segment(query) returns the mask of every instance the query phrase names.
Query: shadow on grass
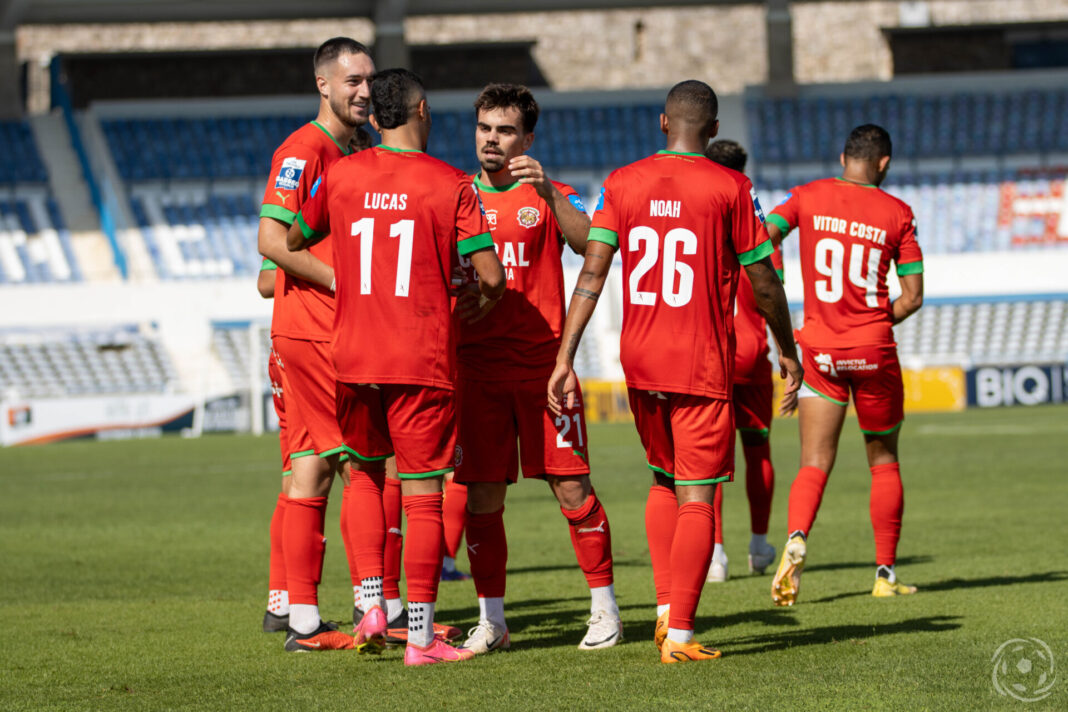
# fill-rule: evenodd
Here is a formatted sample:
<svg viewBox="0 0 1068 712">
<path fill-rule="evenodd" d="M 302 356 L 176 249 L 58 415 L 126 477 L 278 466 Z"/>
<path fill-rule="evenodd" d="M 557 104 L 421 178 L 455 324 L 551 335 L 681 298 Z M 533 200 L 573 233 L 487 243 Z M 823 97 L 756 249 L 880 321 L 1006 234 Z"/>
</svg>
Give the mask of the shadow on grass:
<svg viewBox="0 0 1068 712">
<path fill-rule="evenodd" d="M 874 563 L 869 560 L 861 562 L 833 562 L 821 564 L 805 565 L 805 572 L 820 571 L 830 571 L 854 569 L 875 568 Z M 918 555 L 920 556 L 899 557 L 896 562 L 899 565 L 923 564 L 933 561 L 933 557 L 926 555 Z"/>
<path fill-rule="evenodd" d="M 736 639 L 714 640 L 709 637 L 709 642 L 730 648 L 730 656 L 758 654 L 790 648 L 846 642 L 858 643 L 874 637 L 901 633 L 940 632 L 960 629 L 959 616 L 930 616 L 911 619 L 889 624 L 852 624 L 828 626 L 764 635 L 750 636 Z"/>
<path fill-rule="evenodd" d="M 537 566 L 517 567 L 509 567 L 506 572 L 509 576 L 518 574 L 537 573 L 544 573 L 556 571 L 577 571 L 578 567 L 573 561 L 565 564 Z M 615 559 L 613 562 L 613 568 L 630 567 L 651 567 L 649 561 L 629 560 L 623 560 Z"/>
<path fill-rule="evenodd" d="M 989 587 L 1004 586 L 1032 583 L 1050 583 L 1068 580 L 1068 571 L 1052 571 L 1020 576 L 1000 576 L 972 578 L 974 579 L 955 578 L 927 583 L 916 583 L 919 593 Z M 871 595 L 869 591 L 852 591 L 838 594 L 808 601 L 809 604 L 826 603 L 854 597 Z"/>
</svg>

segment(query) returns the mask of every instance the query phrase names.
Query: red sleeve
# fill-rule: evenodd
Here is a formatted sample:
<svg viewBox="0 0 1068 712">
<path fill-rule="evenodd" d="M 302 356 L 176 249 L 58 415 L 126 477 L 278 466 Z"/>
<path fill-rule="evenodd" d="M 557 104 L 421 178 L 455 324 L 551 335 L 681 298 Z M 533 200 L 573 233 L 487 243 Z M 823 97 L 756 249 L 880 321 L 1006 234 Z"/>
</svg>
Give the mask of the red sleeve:
<svg viewBox="0 0 1068 712">
<path fill-rule="evenodd" d="M 800 203 L 799 199 L 800 185 L 791 189 L 780 204 L 767 216 L 768 221 L 777 226 L 784 237 L 799 224 L 800 214 Z"/>
<path fill-rule="evenodd" d="M 316 181 L 312 195 L 304 202 L 296 219 L 306 239 L 313 239 L 329 232 L 329 219 L 327 189 L 328 172 L 324 172 Z"/>
<path fill-rule="evenodd" d="M 922 252 L 917 240 L 917 230 L 916 221 L 910 208 L 906 207 L 903 220 L 902 235 L 895 257 L 898 275 L 923 273 Z"/>
<path fill-rule="evenodd" d="M 620 222 L 617 208 L 613 200 L 614 184 L 613 176 L 610 175 L 601 189 L 597 205 L 592 220 L 592 224 L 587 239 L 606 243 L 617 249 L 619 248 L 619 236 Z"/>
<path fill-rule="evenodd" d="M 456 234 L 457 248 L 460 255 L 465 256 L 479 250 L 492 247 L 493 243 L 479 194 L 470 177 L 461 174 L 457 192 L 456 215 Z"/>
<path fill-rule="evenodd" d="M 313 185 L 319 177 L 321 171 L 319 157 L 310 147 L 299 144 L 281 146 L 273 157 L 270 175 L 267 182 L 260 212 L 260 217 L 270 217 L 287 225 L 291 224 L 309 196 Z"/>
<path fill-rule="evenodd" d="M 731 239 L 739 261 L 743 265 L 753 264 L 772 254 L 773 247 L 764 227 L 764 217 L 751 182 L 746 178 L 738 186 L 731 210 Z"/>
</svg>

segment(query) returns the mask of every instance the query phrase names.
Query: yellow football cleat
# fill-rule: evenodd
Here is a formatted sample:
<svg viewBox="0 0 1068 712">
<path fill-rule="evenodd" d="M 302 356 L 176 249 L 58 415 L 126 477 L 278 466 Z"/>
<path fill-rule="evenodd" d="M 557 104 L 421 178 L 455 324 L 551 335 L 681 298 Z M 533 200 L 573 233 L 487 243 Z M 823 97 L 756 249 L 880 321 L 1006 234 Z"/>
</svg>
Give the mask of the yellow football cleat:
<svg viewBox="0 0 1068 712">
<path fill-rule="evenodd" d="M 803 570 L 807 551 L 805 538 L 798 533 L 787 542 L 779 567 L 772 582 L 771 591 L 771 596 L 775 606 L 792 606 L 796 601 L 799 590 L 800 577 Z"/>
<path fill-rule="evenodd" d="M 667 635 L 669 627 L 669 611 L 666 611 L 657 617 L 654 632 L 654 641 L 658 650 L 661 650 Z"/>
<path fill-rule="evenodd" d="M 892 582 L 888 579 L 883 577 L 877 577 L 872 593 L 873 597 L 891 597 L 901 595 L 907 595 L 916 593 L 918 589 L 914 586 L 906 585 L 897 580 Z"/>
<path fill-rule="evenodd" d="M 719 650 L 707 647 L 695 641 L 687 643 L 679 643 L 669 639 L 665 639 L 661 648 L 661 662 L 669 664 L 676 663 L 695 662 L 720 658 L 722 654 Z"/>
</svg>

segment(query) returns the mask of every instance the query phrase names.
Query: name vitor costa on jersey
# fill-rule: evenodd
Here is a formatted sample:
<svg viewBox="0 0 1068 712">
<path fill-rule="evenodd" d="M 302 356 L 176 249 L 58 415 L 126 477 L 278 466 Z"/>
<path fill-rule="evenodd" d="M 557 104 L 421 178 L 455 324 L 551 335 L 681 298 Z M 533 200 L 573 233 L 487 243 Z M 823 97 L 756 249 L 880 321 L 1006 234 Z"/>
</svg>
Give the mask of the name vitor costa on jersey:
<svg viewBox="0 0 1068 712">
<path fill-rule="evenodd" d="M 772 245 L 763 227 L 763 215 L 747 177 L 696 154 L 663 151 L 613 172 L 604 185 L 588 239 L 603 242 L 619 248 L 623 264 L 624 313 L 620 357 L 629 387 L 691 394 L 717 398 L 728 398 L 734 365 L 734 302 L 740 266 L 757 262 L 772 253 Z"/>
<path fill-rule="evenodd" d="M 908 205 L 875 187 L 832 178 L 819 180 L 793 189 L 768 218 L 785 235 L 796 226 L 800 232 L 800 248 L 805 294 L 805 323 L 802 334 L 809 346 L 858 345 L 893 343 L 892 322 L 887 277 L 891 261 L 896 262 L 898 275 L 923 273 L 922 253 L 916 239 L 916 222 Z"/>
</svg>

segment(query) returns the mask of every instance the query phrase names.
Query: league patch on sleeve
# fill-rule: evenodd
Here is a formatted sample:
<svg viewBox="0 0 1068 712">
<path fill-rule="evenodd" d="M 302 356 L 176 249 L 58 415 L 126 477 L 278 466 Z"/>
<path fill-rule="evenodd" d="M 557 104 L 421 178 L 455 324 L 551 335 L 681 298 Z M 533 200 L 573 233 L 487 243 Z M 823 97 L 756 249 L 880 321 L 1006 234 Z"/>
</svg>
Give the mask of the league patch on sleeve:
<svg viewBox="0 0 1068 712">
<path fill-rule="evenodd" d="M 599 195 L 595 210 L 599 210 L 603 209 L 604 205 L 604 200 L 605 190 L 602 185 Z"/>
<path fill-rule="evenodd" d="M 275 188 L 285 190 L 295 190 L 298 188 L 300 179 L 306 164 L 306 160 L 291 157 L 284 159 L 275 182 Z"/>
<path fill-rule="evenodd" d="M 587 212 L 581 199 L 578 195 L 569 195 L 568 199 L 571 205 L 581 212 Z"/>
<path fill-rule="evenodd" d="M 755 214 L 763 225 L 765 222 L 765 216 L 761 207 L 756 193 L 755 188 L 751 187 L 750 194 L 754 207 Z"/>
<path fill-rule="evenodd" d="M 310 196 L 313 197 L 315 196 L 321 184 L 322 178 L 321 174 L 315 181 L 312 186 L 310 190 Z"/>
<path fill-rule="evenodd" d="M 792 192 L 787 192 L 783 198 L 778 204 L 778 205 L 782 205 L 786 203 L 790 200 L 792 196 Z"/>
</svg>

